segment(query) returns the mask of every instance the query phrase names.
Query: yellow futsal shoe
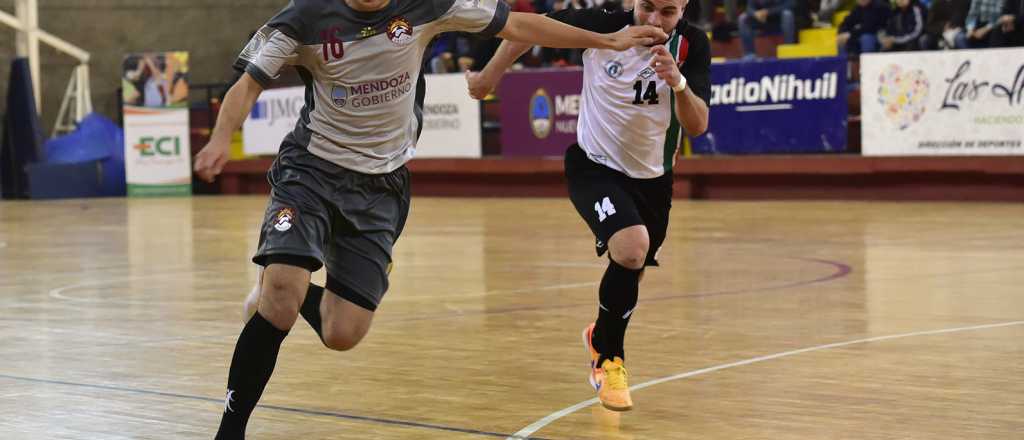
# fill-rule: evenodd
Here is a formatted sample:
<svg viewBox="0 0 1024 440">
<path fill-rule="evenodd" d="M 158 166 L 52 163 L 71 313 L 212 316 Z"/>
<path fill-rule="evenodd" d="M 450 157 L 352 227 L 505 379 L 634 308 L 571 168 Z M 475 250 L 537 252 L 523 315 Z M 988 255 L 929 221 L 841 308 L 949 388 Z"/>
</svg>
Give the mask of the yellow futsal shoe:
<svg viewBox="0 0 1024 440">
<path fill-rule="evenodd" d="M 627 378 L 628 374 L 623 365 L 623 359 L 616 357 L 612 360 L 605 359 L 600 368 L 603 372 L 603 379 L 598 388 L 598 397 L 604 407 L 613 411 L 628 411 L 632 409 L 633 404 L 630 395 Z"/>
</svg>

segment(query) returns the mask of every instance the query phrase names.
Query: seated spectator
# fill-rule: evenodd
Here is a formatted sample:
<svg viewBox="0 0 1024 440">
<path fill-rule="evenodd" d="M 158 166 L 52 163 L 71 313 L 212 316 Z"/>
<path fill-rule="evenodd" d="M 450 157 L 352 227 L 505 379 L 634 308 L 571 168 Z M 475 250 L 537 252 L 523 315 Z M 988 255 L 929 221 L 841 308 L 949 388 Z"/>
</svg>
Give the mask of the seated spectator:
<svg viewBox="0 0 1024 440">
<path fill-rule="evenodd" d="M 919 48 L 919 39 L 923 33 L 926 15 L 925 8 L 916 0 L 896 0 L 896 9 L 890 17 L 886 28 L 879 41 L 883 51 L 904 51 L 915 50 Z"/>
<path fill-rule="evenodd" d="M 966 35 L 964 29 L 966 16 L 970 7 L 970 0 L 933 0 L 923 34 L 920 39 L 920 47 L 924 50 L 949 49 L 959 49 L 966 48 Z"/>
<path fill-rule="evenodd" d="M 966 31 L 966 46 L 972 48 L 984 48 L 990 46 L 991 31 L 997 26 L 1003 7 L 1004 0 L 973 0 L 967 16 L 965 25 Z"/>
<path fill-rule="evenodd" d="M 468 61 L 470 53 L 470 43 L 464 34 L 450 32 L 439 35 L 435 40 L 430 49 L 430 54 L 428 55 L 430 72 L 435 73 L 448 73 L 467 70 L 471 67 L 472 63 Z"/>
<path fill-rule="evenodd" d="M 736 23 L 738 19 L 738 0 L 720 0 L 725 9 L 725 21 L 717 24 L 712 22 L 714 17 L 715 7 L 719 0 L 700 0 L 699 5 L 701 13 L 698 25 L 706 31 L 710 31 L 714 28 L 720 32 L 725 31 L 731 32 L 737 28 Z"/>
<path fill-rule="evenodd" d="M 996 28 L 992 31 L 992 35 L 990 43 L 992 47 L 1009 47 L 1024 46 L 1024 0 L 1005 0 L 1005 4 L 1003 10 L 1003 14 L 997 21 Z"/>
<path fill-rule="evenodd" d="M 755 39 L 756 30 L 771 28 L 776 30 L 781 29 L 783 33 L 785 43 L 791 44 L 796 42 L 796 27 L 795 0 L 749 0 L 746 12 L 739 17 L 739 30 L 743 46 L 745 60 L 756 58 Z"/>
<path fill-rule="evenodd" d="M 812 26 L 818 28 L 827 28 L 832 26 L 832 20 L 835 13 L 848 3 L 850 4 L 854 3 L 844 0 L 819 0 L 815 6 L 815 0 L 812 0 L 807 3 L 811 10 L 810 15 Z"/>
<path fill-rule="evenodd" d="M 857 0 L 857 5 L 840 25 L 837 43 L 841 51 L 845 51 L 854 56 L 863 53 L 877 52 L 879 48 L 878 33 L 884 29 L 890 15 L 890 8 L 887 2 L 880 0 Z"/>
</svg>

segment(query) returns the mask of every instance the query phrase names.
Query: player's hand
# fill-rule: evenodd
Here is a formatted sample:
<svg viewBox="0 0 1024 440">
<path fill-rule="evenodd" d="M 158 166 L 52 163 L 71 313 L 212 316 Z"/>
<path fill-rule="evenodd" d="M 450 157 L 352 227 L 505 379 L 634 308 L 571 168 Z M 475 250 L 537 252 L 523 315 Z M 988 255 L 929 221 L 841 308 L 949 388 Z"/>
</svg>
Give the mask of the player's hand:
<svg viewBox="0 0 1024 440">
<path fill-rule="evenodd" d="M 679 68 L 668 49 L 663 45 L 658 45 L 651 48 L 650 51 L 654 56 L 649 65 L 655 70 L 658 77 L 663 80 L 671 87 L 677 86 L 682 81 L 682 75 Z"/>
<path fill-rule="evenodd" d="M 608 48 L 619 51 L 625 50 L 637 46 L 648 46 L 665 42 L 669 36 L 661 29 L 653 26 L 645 25 L 641 26 L 629 26 L 613 34 L 606 34 L 609 39 L 609 44 Z"/>
<path fill-rule="evenodd" d="M 481 72 L 466 71 L 466 77 L 469 94 L 473 99 L 481 100 L 485 98 L 493 91 L 497 84 L 495 80 L 489 78 Z"/>
<path fill-rule="evenodd" d="M 207 182 L 213 182 L 215 177 L 220 174 L 224 166 L 229 161 L 229 143 L 211 140 L 195 157 L 194 164 L 194 171 L 201 179 Z"/>
</svg>

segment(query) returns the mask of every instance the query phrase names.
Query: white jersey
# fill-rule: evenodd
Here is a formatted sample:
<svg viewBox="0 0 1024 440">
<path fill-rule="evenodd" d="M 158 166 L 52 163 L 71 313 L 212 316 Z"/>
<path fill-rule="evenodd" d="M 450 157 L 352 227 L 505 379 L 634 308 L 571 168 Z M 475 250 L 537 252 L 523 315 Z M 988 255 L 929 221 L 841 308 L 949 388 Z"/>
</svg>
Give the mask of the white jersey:
<svg viewBox="0 0 1024 440">
<path fill-rule="evenodd" d="M 670 172 L 682 137 L 680 127 L 675 117 L 675 96 L 669 85 L 657 76 L 650 64 L 654 56 L 647 47 L 636 47 L 623 51 L 588 49 L 583 53 L 584 73 L 581 108 L 578 124 L 578 143 L 591 160 L 632 177 L 642 179 L 656 178 Z M 665 44 L 679 64 L 688 85 L 695 94 L 707 102 L 710 94 L 710 43 L 703 32 L 682 21 Z M 551 15 L 555 19 L 583 28 L 606 33 L 615 32 L 633 24 L 633 11 L 606 12 L 598 9 L 560 11 Z"/>
</svg>

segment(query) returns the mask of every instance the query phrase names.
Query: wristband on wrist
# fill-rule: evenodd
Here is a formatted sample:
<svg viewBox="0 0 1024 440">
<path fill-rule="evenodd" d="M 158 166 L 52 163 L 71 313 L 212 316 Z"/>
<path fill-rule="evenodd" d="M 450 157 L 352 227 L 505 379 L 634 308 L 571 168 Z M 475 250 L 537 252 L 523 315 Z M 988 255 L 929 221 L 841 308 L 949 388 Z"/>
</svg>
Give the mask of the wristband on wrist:
<svg viewBox="0 0 1024 440">
<path fill-rule="evenodd" d="M 687 83 L 685 76 L 681 76 L 681 80 L 680 81 L 677 85 L 672 87 L 672 90 L 676 93 L 678 93 L 684 91 L 686 87 Z"/>
</svg>

